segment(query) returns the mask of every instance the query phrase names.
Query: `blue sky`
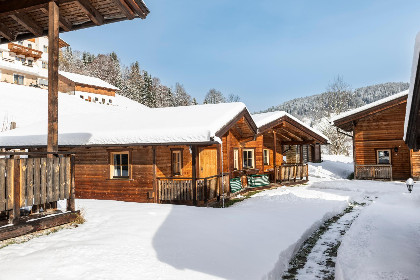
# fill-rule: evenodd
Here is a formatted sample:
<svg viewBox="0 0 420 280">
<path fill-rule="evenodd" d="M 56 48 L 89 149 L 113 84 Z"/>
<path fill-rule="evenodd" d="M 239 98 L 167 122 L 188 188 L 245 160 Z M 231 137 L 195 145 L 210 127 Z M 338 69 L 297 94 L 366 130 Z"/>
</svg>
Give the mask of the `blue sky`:
<svg viewBox="0 0 420 280">
<path fill-rule="evenodd" d="M 239 95 L 252 111 L 258 111 L 294 98 L 323 92 L 331 80 L 339 74 L 354 88 L 378 83 L 396 81 L 409 81 L 415 34 L 420 30 L 420 1 L 335 1 L 225 0 L 199 1 L 195 0 L 145 0 L 151 12 L 145 21 L 138 19 L 62 34 L 62 38 L 72 45 L 73 49 L 89 51 L 95 53 L 107 53 L 115 51 L 126 65 L 138 60 L 141 67 L 160 79 L 164 85 L 173 86 L 177 81 L 184 85 L 188 93 L 201 102 L 210 88 L 221 90 L 226 96 L 231 93 Z"/>
</svg>

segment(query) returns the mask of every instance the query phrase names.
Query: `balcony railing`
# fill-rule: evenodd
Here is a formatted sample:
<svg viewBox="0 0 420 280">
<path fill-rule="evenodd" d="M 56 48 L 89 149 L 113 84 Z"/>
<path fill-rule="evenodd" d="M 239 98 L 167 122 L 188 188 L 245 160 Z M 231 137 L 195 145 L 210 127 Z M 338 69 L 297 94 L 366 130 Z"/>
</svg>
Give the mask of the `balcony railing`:
<svg viewBox="0 0 420 280">
<path fill-rule="evenodd" d="M 23 55 L 26 57 L 31 57 L 35 59 L 35 60 L 41 58 L 43 52 L 17 44 L 13 43 L 9 43 L 8 45 L 9 51 L 14 53 L 18 55 Z"/>
<path fill-rule="evenodd" d="M 308 180 L 308 164 L 284 164 L 276 167 L 277 177 L 278 181 L 283 182 L 288 182 L 300 180 Z"/>
<path fill-rule="evenodd" d="M 386 165 L 382 164 L 380 165 L 355 165 L 355 179 L 369 179 L 373 180 L 377 179 L 382 180 L 391 180 L 392 182 L 392 165 Z"/>
</svg>

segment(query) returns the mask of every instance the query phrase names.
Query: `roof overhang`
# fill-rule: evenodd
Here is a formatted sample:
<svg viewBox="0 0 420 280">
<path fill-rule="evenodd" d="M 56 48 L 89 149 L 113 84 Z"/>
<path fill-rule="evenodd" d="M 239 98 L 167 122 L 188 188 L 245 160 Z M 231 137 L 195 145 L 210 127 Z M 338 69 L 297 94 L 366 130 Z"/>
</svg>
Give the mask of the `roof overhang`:
<svg viewBox="0 0 420 280">
<path fill-rule="evenodd" d="M 249 133 L 247 134 L 252 134 L 252 137 L 256 135 L 258 129 L 249 112 L 245 107 L 240 113 L 236 115 L 237 116 L 224 126 L 218 131 L 217 131 L 215 135 L 220 138 L 223 136 L 239 122 L 243 118 L 245 121 L 245 123 Z"/>
</svg>

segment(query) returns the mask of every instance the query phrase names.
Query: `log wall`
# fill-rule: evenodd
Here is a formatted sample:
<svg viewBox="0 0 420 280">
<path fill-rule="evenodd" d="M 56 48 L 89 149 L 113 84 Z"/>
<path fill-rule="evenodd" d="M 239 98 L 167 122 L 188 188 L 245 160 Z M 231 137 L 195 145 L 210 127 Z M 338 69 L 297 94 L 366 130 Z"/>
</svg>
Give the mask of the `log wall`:
<svg viewBox="0 0 420 280">
<path fill-rule="evenodd" d="M 377 164 L 377 158 L 376 151 L 379 149 L 391 149 L 391 155 L 392 175 L 394 179 L 400 180 L 404 180 L 411 176 L 411 173 L 418 176 L 420 172 L 420 157 L 418 153 L 413 153 L 412 159 L 410 150 L 403 140 L 404 123 L 406 103 L 405 102 L 367 117 L 360 119 L 357 123 L 354 128 L 355 164 L 362 165 L 373 165 Z"/>
</svg>

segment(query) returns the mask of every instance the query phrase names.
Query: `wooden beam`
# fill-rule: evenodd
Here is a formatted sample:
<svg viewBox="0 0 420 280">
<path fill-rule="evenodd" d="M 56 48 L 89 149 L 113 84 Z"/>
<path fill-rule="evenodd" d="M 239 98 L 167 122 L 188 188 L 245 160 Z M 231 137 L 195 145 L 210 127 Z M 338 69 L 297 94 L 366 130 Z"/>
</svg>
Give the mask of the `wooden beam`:
<svg viewBox="0 0 420 280">
<path fill-rule="evenodd" d="M 137 0 L 126 0 L 127 2 L 136 13 L 137 14 L 142 18 L 144 19 L 146 16 L 146 15 L 141 8 L 142 4 Z"/>
<path fill-rule="evenodd" d="M 302 145 L 315 144 L 315 141 L 314 140 L 311 140 L 307 141 L 285 141 L 281 143 L 284 145 Z"/>
<path fill-rule="evenodd" d="M 26 14 L 24 13 L 14 13 L 16 14 L 12 14 L 9 16 L 33 34 L 38 37 L 42 36 L 43 32 L 43 28 L 38 25 L 35 21 Z"/>
<path fill-rule="evenodd" d="M 99 12 L 89 1 L 90 0 L 78 0 L 76 1 L 80 7 L 91 20 L 93 22 L 97 25 L 102 25 L 104 22 L 104 18 Z"/>
<path fill-rule="evenodd" d="M 7 26 L 0 22 L 0 35 L 10 41 L 13 41 L 15 39 L 15 35 L 12 32 Z"/>
<path fill-rule="evenodd" d="M 281 128 L 280 127 L 281 134 L 285 135 L 293 141 L 294 140 L 299 141 L 303 141 L 303 139 L 291 132 L 285 129 Z"/>
<path fill-rule="evenodd" d="M 274 149 L 273 150 L 273 159 L 274 175 L 274 183 L 277 183 L 278 176 L 277 175 L 277 167 L 276 162 L 277 146 L 277 142 L 276 133 L 277 132 L 273 131 Z"/>
<path fill-rule="evenodd" d="M 72 29 L 72 23 L 67 20 L 60 14 L 59 19 L 59 24 L 61 28 L 65 31 L 71 31 Z M 47 9 L 43 7 L 43 8 L 40 9 L 42 12 L 48 15 L 49 14 L 48 9 Z"/>
<path fill-rule="evenodd" d="M 49 45 L 48 60 L 48 126 L 48 135 L 47 152 L 58 152 L 58 85 L 59 77 L 58 73 L 59 55 L 59 10 L 58 5 L 52 1 L 49 4 L 49 30 L 48 41 Z"/>
<path fill-rule="evenodd" d="M 112 0 L 113 3 L 119 8 L 121 12 L 123 12 L 126 17 L 130 20 L 132 20 L 135 16 L 135 14 L 129 5 L 123 0 Z"/>
<path fill-rule="evenodd" d="M 192 153 L 191 152 L 192 162 L 192 180 L 193 198 L 193 204 L 196 205 L 197 205 L 197 166 L 196 162 L 197 156 L 197 147 L 196 145 L 192 145 L 191 147 Z"/>
</svg>

